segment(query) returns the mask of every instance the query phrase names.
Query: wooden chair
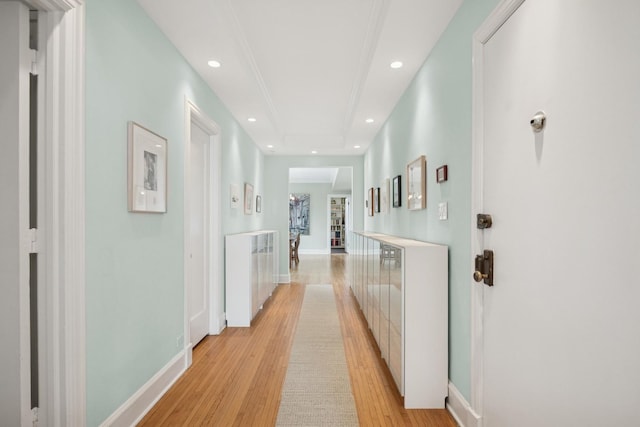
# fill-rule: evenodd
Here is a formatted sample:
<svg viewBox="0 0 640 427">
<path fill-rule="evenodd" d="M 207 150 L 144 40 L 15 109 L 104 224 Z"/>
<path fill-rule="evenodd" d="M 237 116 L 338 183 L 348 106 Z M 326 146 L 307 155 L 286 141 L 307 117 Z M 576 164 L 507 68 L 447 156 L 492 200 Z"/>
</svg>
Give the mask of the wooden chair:
<svg viewBox="0 0 640 427">
<path fill-rule="evenodd" d="M 300 240 L 300 233 L 297 233 L 297 234 L 294 240 L 290 240 L 290 267 L 291 269 L 294 261 L 297 265 L 299 262 L 298 251 Z"/>
</svg>

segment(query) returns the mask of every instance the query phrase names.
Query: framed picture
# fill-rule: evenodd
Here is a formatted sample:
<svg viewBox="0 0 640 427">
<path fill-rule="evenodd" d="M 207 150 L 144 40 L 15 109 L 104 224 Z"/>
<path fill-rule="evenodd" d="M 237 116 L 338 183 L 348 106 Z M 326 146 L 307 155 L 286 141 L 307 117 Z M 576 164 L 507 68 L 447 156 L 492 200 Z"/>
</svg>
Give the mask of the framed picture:
<svg viewBox="0 0 640 427">
<path fill-rule="evenodd" d="M 389 191 L 390 181 L 388 177 L 387 179 L 385 179 L 382 185 L 380 195 L 380 212 L 383 213 L 387 213 L 389 210 Z"/>
<path fill-rule="evenodd" d="M 374 189 L 372 186 L 369 190 L 369 195 L 367 203 L 368 211 L 369 216 L 374 216 Z"/>
<path fill-rule="evenodd" d="M 437 183 L 441 183 L 447 181 L 448 177 L 448 169 L 447 165 L 444 165 L 436 169 L 436 179 Z"/>
<path fill-rule="evenodd" d="M 305 235 L 310 235 L 310 193 L 293 193 L 289 195 L 289 229 L 290 233 Z"/>
<path fill-rule="evenodd" d="M 256 213 L 260 213 L 261 211 L 261 196 L 259 195 L 257 195 L 255 205 Z"/>
<path fill-rule="evenodd" d="M 252 214 L 253 208 L 253 190 L 254 192 L 253 185 L 246 183 L 244 185 L 244 212 L 247 216 L 248 215 Z"/>
<path fill-rule="evenodd" d="M 380 211 L 380 187 L 376 187 L 378 188 L 375 188 L 374 197 L 374 209 L 375 213 L 379 213 Z"/>
<path fill-rule="evenodd" d="M 418 158 L 407 165 L 407 178 L 408 200 L 408 210 L 418 210 L 426 208 L 426 157 L 423 155 Z"/>
<path fill-rule="evenodd" d="M 401 175 L 397 175 L 397 176 L 393 178 L 392 197 L 392 206 L 395 208 L 401 207 Z"/>
<path fill-rule="evenodd" d="M 128 211 L 135 212 L 166 213 L 167 209 L 167 139 L 130 120 L 128 124 Z"/>
</svg>

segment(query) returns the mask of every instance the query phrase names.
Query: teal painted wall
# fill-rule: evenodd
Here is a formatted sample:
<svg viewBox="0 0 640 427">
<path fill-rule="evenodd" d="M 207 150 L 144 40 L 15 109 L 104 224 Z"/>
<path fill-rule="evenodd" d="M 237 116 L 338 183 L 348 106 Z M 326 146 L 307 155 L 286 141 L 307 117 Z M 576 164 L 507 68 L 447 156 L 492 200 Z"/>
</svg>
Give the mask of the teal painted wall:
<svg viewBox="0 0 640 427">
<path fill-rule="evenodd" d="M 263 191 L 264 157 L 221 102 L 170 43 L 134 0 L 112 0 L 108 1 L 88 1 L 86 5 L 86 201 L 87 425 L 98 426 L 182 349 L 176 342 L 184 333 L 183 197 L 185 96 L 222 128 L 222 225 L 224 234 L 262 228 L 264 215 L 244 215 L 242 209 L 231 210 L 229 200 L 230 184 L 254 183 L 256 195 Z M 164 214 L 127 213 L 127 123 L 131 119 L 168 139 L 168 212 Z"/>
<path fill-rule="evenodd" d="M 449 377 L 468 401 L 471 395 L 470 374 L 470 291 L 471 157 L 472 35 L 497 4 L 499 0 L 465 0 L 426 61 L 398 103 L 365 155 L 364 164 L 364 188 L 380 186 L 384 178 L 402 175 L 403 208 L 392 208 L 388 215 L 365 216 L 365 229 L 449 245 Z M 419 211 L 409 211 L 406 207 L 406 165 L 421 155 L 427 156 L 427 209 Z M 450 178 L 445 183 L 437 184 L 435 179 L 436 167 L 447 164 Z M 438 220 L 438 206 L 440 202 L 448 202 L 449 220 L 443 221 Z"/>
<path fill-rule="evenodd" d="M 353 230 L 363 230 L 364 203 L 363 180 L 364 175 L 363 162 L 363 156 L 265 156 L 264 162 L 265 194 L 263 201 L 263 207 L 266 211 L 264 228 L 278 230 L 280 234 L 280 255 L 279 259 L 281 280 L 288 276 L 289 272 L 288 247 L 288 239 L 282 236 L 288 236 L 288 228 L 289 168 L 300 167 L 341 167 L 345 166 L 352 167 L 353 175 L 352 184 L 353 188 L 352 197 L 353 223 Z"/>
</svg>

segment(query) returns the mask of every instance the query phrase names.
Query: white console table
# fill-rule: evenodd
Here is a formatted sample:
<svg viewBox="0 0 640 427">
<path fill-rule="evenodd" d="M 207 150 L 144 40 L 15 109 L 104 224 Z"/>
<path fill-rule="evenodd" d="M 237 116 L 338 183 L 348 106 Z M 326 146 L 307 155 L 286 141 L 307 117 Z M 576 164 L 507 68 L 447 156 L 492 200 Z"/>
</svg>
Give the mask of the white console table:
<svg viewBox="0 0 640 427">
<path fill-rule="evenodd" d="M 234 327 L 249 327 L 252 320 L 272 293 L 277 283 L 276 279 L 278 238 L 278 232 L 271 230 L 261 230 L 252 232 L 227 235 L 225 239 L 225 293 L 227 326 Z"/>
<path fill-rule="evenodd" d="M 448 389 L 448 250 L 447 246 L 374 233 L 358 232 L 353 234 L 353 275 L 351 286 L 386 363 L 404 400 L 405 408 L 444 408 Z"/>
</svg>

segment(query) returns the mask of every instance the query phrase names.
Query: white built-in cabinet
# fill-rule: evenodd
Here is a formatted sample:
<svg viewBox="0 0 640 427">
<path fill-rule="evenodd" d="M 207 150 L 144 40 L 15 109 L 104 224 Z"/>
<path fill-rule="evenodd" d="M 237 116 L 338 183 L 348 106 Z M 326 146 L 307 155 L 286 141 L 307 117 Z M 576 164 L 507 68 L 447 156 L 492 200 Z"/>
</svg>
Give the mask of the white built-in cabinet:
<svg viewBox="0 0 640 427">
<path fill-rule="evenodd" d="M 359 232 L 353 234 L 352 265 L 353 270 L 351 287 L 400 393 L 404 398 L 404 408 L 444 408 L 448 389 L 448 250 L 447 246 L 373 233 Z"/>
<path fill-rule="evenodd" d="M 277 262 L 278 232 L 271 230 L 262 230 L 253 232 L 225 235 L 225 293 L 227 326 L 234 327 L 249 327 L 252 320 L 272 293 L 277 283 Z"/>
</svg>

